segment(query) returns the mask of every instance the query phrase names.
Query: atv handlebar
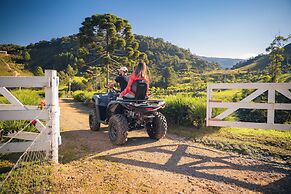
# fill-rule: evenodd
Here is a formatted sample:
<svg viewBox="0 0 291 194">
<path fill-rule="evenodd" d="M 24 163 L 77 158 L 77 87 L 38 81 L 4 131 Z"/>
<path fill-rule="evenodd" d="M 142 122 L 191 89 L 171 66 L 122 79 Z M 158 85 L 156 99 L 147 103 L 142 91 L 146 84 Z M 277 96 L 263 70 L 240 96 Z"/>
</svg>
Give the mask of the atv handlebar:
<svg viewBox="0 0 291 194">
<path fill-rule="evenodd" d="M 115 91 L 113 92 L 119 93 L 120 91 L 113 87 L 110 87 L 106 86 L 104 87 L 110 90 L 111 91 Z"/>
</svg>

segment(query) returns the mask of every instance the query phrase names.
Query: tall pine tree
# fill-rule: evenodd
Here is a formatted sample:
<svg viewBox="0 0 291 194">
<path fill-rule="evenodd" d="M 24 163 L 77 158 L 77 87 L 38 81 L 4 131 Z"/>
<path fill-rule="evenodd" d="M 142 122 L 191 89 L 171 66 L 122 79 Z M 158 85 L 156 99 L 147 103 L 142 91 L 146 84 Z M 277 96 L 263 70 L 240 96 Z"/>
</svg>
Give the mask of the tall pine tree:
<svg viewBox="0 0 291 194">
<path fill-rule="evenodd" d="M 270 62 L 268 66 L 268 70 L 271 77 L 270 82 L 278 82 L 278 78 L 281 73 L 282 69 L 281 65 L 284 60 L 284 46 L 287 41 L 289 37 L 287 38 L 284 37 L 279 35 L 278 37 L 277 35 L 270 45 L 266 50 L 268 52 L 270 52 L 269 57 Z"/>
<path fill-rule="evenodd" d="M 106 66 L 107 72 L 107 84 L 109 77 L 110 65 L 113 66 L 119 63 L 123 65 L 132 66 L 136 63 L 136 60 L 140 59 L 140 52 L 137 50 L 139 46 L 132 33 L 132 29 L 130 25 L 127 20 L 118 17 L 110 14 L 105 14 L 101 15 L 97 14 L 86 18 L 81 27 L 79 33 L 80 42 L 83 49 L 87 49 L 92 56 L 93 56 L 95 64 L 99 64 L 101 66 Z M 141 57 L 146 57 L 145 55 L 141 55 Z"/>
</svg>

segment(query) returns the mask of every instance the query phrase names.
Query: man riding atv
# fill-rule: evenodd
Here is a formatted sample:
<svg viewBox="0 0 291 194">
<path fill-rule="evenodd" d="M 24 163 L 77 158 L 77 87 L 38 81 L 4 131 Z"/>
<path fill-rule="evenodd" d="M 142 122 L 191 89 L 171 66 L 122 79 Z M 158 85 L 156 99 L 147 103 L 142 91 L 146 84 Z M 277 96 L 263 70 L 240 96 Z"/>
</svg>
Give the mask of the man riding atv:
<svg viewBox="0 0 291 194">
<path fill-rule="evenodd" d="M 107 85 L 107 88 L 113 88 L 116 83 L 118 83 L 120 88 L 120 91 L 122 91 L 127 87 L 128 81 L 127 73 L 128 71 L 127 67 L 124 66 L 119 69 L 118 70 L 118 75 L 111 83 Z"/>
<path fill-rule="evenodd" d="M 167 122 L 165 116 L 161 113 L 157 111 L 165 106 L 165 102 L 157 100 L 148 100 L 147 97 L 148 96 L 149 80 L 146 73 L 146 66 L 144 63 L 140 62 L 131 77 L 126 88 L 121 92 L 120 97 L 116 90 L 111 89 L 107 94 L 98 94 L 93 96 L 92 100 L 94 104 L 93 108 L 90 112 L 89 117 L 89 121 L 90 129 L 97 132 L 100 128 L 100 123 L 108 124 L 109 136 L 111 142 L 117 145 L 123 145 L 127 140 L 128 131 L 145 128 L 150 138 L 158 140 L 165 136 L 167 129 Z"/>
</svg>

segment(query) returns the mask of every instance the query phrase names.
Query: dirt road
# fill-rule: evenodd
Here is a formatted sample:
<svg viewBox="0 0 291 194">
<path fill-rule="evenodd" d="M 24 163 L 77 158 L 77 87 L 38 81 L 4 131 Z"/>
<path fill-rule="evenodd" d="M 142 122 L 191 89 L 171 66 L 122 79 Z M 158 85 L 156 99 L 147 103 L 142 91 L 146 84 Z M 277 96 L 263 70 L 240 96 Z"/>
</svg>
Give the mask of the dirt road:
<svg viewBox="0 0 291 194">
<path fill-rule="evenodd" d="M 117 147 L 112 145 L 109 140 L 105 125 L 100 132 L 94 132 L 89 130 L 88 121 L 88 108 L 79 103 L 74 102 L 70 100 L 61 100 L 61 119 L 62 137 L 63 143 L 60 148 L 60 160 L 62 164 L 56 166 L 54 170 L 54 190 L 58 193 L 203 193 L 287 193 L 291 191 L 291 170 L 290 168 L 243 157 L 236 155 L 208 148 L 169 134 L 166 138 L 159 141 L 154 141 L 149 139 L 144 131 L 129 132 L 129 139 L 126 145 Z"/>
</svg>

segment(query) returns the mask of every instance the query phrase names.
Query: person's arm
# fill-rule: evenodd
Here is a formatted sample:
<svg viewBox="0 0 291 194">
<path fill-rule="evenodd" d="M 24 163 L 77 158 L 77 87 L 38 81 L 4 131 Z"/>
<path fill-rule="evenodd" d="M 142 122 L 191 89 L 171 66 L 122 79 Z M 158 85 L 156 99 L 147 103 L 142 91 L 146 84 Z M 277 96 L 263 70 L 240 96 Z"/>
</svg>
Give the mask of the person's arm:
<svg viewBox="0 0 291 194">
<path fill-rule="evenodd" d="M 108 88 L 112 88 L 115 84 L 120 82 L 120 76 L 118 76 L 114 79 L 116 80 L 114 80 L 109 84 L 107 86 Z"/>
<path fill-rule="evenodd" d="M 121 98 L 122 97 L 127 93 L 130 91 L 131 91 L 131 86 L 135 79 L 135 77 L 134 72 L 130 77 L 126 88 L 120 93 Z"/>
<path fill-rule="evenodd" d="M 109 88 L 112 88 L 116 83 L 116 81 L 114 80 L 106 86 Z"/>
</svg>

